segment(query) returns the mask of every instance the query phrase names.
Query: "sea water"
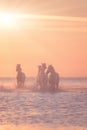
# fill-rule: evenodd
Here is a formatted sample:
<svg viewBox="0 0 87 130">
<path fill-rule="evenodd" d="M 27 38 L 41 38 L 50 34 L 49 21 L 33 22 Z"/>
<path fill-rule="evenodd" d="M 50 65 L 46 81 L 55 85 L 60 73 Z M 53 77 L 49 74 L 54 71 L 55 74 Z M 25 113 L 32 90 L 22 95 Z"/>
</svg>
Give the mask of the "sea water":
<svg viewBox="0 0 87 130">
<path fill-rule="evenodd" d="M 21 128 L 18 126 L 23 126 L 21 129 L 24 128 L 28 129 L 27 125 L 28 126 L 37 126 L 41 127 L 36 129 L 38 130 L 43 128 L 44 129 L 50 128 L 49 129 L 51 130 L 52 128 L 58 130 L 64 130 L 69 128 L 71 130 L 73 128 L 75 128 L 77 130 L 81 129 L 81 130 L 85 129 L 86 130 L 87 128 L 87 79 L 85 78 L 61 78 L 60 80 L 59 89 L 62 91 L 52 93 L 52 92 L 28 91 L 31 88 L 35 85 L 35 78 L 29 78 L 27 79 L 25 84 L 25 88 L 19 89 L 16 86 L 16 79 L 14 78 L 0 78 L 0 127 L 1 129 L 0 130 L 4 130 L 7 128 L 12 130 L 13 128 L 16 129 L 16 128 L 20 129 Z M 8 128 L 9 125 L 11 125 L 15 127 Z M 6 126 L 5 128 L 3 127 Z"/>
</svg>

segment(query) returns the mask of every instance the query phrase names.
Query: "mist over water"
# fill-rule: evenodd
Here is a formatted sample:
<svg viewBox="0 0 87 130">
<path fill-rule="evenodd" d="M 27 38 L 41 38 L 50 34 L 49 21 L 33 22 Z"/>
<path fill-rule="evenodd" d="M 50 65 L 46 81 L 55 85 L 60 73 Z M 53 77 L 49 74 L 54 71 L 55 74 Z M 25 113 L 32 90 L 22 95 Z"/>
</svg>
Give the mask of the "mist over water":
<svg viewBox="0 0 87 130">
<path fill-rule="evenodd" d="M 26 82 L 25 89 L 20 90 L 16 88 L 16 79 L 6 78 L 2 79 L 1 77 L 0 82 L 1 89 L 0 92 L 0 125 L 6 125 L 11 124 L 15 126 L 22 125 L 26 126 L 27 125 L 31 125 L 46 126 L 51 128 L 55 128 L 55 129 L 61 126 L 67 127 L 72 126 L 76 126 L 80 127 L 87 128 L 87 83 L 87 79 L 75 79 L 67 78 L 69 79 L 61 78 L 60 81 L 60 88 L 62 91 L 56 93 L 46 92 L 38 92 L 30 91 L 29 93 L 28 89 L 33 86 L 35 85 L 35 78 L 30 78 L 26 80 Z M 62 90 L 66 90 L 66 92 L 64 91 Z M 12 90 L 14 91 L 9 91 Z"/>
<path fill-rule="evenodd" d="M 62 88 L 87 88 L 87 78 L 60 78 L 60 80 L 59 87 Z M 16 80 L 15 78 L 0 78 L 0 87 L 5 88 L 14 88 L 12 89 L 16 88 L 17 85 Z M 29 88 L 33 88 L 31 87 L 35 86 L 36 82 L 36 78 L 34 77 L 29 77 L 31 78 L 27 78 L 25 84 L 25 89 L 26 87 Z"/>
</svg>

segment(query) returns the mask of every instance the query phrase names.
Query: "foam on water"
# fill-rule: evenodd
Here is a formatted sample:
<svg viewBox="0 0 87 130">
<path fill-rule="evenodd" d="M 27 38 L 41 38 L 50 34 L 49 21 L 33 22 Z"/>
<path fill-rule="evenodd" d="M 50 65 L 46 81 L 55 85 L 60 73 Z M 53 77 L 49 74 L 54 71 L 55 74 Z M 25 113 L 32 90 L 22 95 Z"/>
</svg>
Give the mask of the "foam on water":
<svg viewBox="0 0 87 130">
<path fill-rule="evenodd" d="M 67 91 L 71 92 L 69 91 L 83 92 L 87 92 L 87 79 L 85 78 L 61 78 L 60 81 L 59 88 L 59 92 L 63 91 L 67 92 L 65 91 L 69 92 Z M 9 91 L 9 92 L 16 91 L 17 90 L 18 92 L 17 84 L 16 83 L 16 79 L 14 78 L 0 78 L 0 91 L 6 91 L 4 92 Z M 36 79 L 34 78 L 27 78 L 25 84 L 24 88 L 18 89 L 21 90 L 23 91 L 21 92 L 25 91 L 36 90 Z"/>
</svg>

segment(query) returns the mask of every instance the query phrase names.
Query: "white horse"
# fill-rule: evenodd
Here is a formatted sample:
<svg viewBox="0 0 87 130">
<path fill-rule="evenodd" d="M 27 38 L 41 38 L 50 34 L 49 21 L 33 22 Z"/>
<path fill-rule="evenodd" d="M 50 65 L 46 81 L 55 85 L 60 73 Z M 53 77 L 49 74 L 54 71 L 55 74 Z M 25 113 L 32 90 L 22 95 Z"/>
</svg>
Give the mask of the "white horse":
<svg viewBox="0 0 87 130">
<path fill-rule="evenodd" d="M 48 78 L 46 73 L 45 72 L 46 68 L 46 64 L 44 62 L 42 65 L 38 66 L 38 71 L 37 80 L 37 84 L 40 88 L 42 90 L 46 90 L 47 86 L 47 84 Z"/>
<path fill-rule="evenodd" d="M 49 65 L 47 70 L 47 74 L 49 74 L 48 79 L 49 87 L 53 90 L 57 90 L 59 85 L 59 74 L 57 73 L 52 65 Z"/>
<path fill-rule="evenodd" d="M 21 66 L 20 68 L 20 64 L 19 63 L 16 67 L 17 75 L 16 79 L 17 77 L 17 86 L 20 87 L 24 87 L 25 79 L 26 79 L 25 75 L 22 71 Z"/>
</svg>

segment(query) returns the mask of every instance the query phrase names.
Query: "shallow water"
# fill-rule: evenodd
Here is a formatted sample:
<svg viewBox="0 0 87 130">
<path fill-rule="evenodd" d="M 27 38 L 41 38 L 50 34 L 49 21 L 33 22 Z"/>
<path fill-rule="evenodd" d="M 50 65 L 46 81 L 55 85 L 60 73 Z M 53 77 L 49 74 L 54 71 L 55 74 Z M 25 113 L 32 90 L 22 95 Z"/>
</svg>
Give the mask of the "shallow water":
<svg viewBox="0 0 87 130">
<path fill-rule="evenodd" d="M 20 127 L 24 130 L 24 128 L 34 130 L 32 129 L 38 130 L 43 128 L 43 130 L 45 129 L 48 130 L 68 130 L 66 129 L 75 130 L 86 130 L 87 128 L 87 93 L 85 90 L 84 92 L 80 91 L 70 91 L 64 92 L 62 91 L 57 93 L 43 92 L 30 92 L 22 90 L 19 90 L 15 89 L 15 91 L 0 91 L 0 130 L 14 129 L 16 130 L 20 129 Z M 79 88 L 79 90 L 81 89 L 83 88 Z"/>
<path fill-rule="evenodd" d="M 0 95 L 0 124 L 6 124 L 11 123 L 16 125 L 25 124 L 42 124 L 51 126 L 58 126 L 65 125 L 63 126 L 69 125 L 82 126 L 86 126 L 87 124 L 87 100 L 86 102 L 87 97 L 87 93 L 78 93 L 62 92 L 54 94 L 48 93 L 36 93 L 30 92 L 32 93 L 20 92 L 22 93 L 16 92 L 11 92 L 13 93 L 7 92 L 1 92 Z"/>
</svg>

